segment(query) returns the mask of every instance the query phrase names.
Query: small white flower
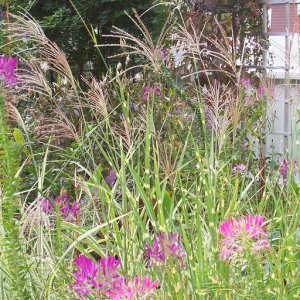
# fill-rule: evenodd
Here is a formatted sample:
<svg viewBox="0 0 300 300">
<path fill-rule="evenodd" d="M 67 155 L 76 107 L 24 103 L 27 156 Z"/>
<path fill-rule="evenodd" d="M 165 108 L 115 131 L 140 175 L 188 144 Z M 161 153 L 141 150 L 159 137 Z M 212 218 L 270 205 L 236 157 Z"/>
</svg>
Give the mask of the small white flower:
<svg viewBox="0 0 300 300">
<path fill-rule="evenodd" d="M 66 76 L 64 76 L 61 82 L 63 85 L 67 85 L 68 84 L 68 80 Z"/>
<path fill-rule="evenodd" d="M 122 68 L 122 64 L 119 62 L 117 65 L 117 70 L 120 70 Z"/>
<path fill-rule="evenodd" d="M 28 43 L 29 39 L 29 37 L 25 36 L 22 38 L 22 40 L 24 43 Z"/>
<path fill-rule="evenodd" d="M 41 62 L 40 65 L 41 69 L 45 72 L 48 70 L 49 70 L 50 67 L 49 64 L 45 61 Z"/>
<path fill-rule="evenodd" d="M 138 80 L 143 78 L 143 75 L 140 73 L 138 73 L 134 75 L 134 79 Z"/>
</svg>

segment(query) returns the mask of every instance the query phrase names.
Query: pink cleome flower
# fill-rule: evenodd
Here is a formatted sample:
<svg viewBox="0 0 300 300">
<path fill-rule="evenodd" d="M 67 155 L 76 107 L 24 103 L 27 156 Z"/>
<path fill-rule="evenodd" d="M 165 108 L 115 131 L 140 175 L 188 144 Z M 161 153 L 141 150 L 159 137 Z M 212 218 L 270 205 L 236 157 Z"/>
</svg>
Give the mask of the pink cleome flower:
<svg viewBox="0 0 300 300">
<path fill-rule="evenodd" d="M 79 255 L 81 256 L 75 258 L 74 261 L 78 269 L 74 274 L 75 279 L 75 283 L 72 283 L 71 286 L 80 296 L 82 298 L 83 298 L 89 294 L 90 294 L 92 289 L 96 289 L 97 287 L 96 277 L 98 272 L 96 264 L 90 259 L 83 255 Z"/>
<path fill-rule="evenodd" d="M 166 48 L 164 48 L 160 50 L 160 58 L 164 61 L 162 62 L 166 62 L 168 58 L 169 54 L 169 50 Z"/>
<path fill-rule="evenodd" d="M 52 199 L 50 200 L 43 198 L 40 199 L 41 207 L 42 211 L 47 214 L 52 214 L 54 211 L 54 207 L 58 207 L 57 208 L 62 218 L 68 222 L 72 222 L 76 220 L 76 217 L 79 211 L 79 206 L 78 202 L 74 202 L 72 203 L 71 204 L 69 195 L 65 194 L 64 194 L 57 197 L 52 197 Z"/>
<path fill-rule="evenodd" d="M 266 85 L 260 85 L 257 90 L 257 94 L 258 98 L 259 101 L 263 99 L 267 99 L 270 100 L 274 98 L 274 92 L 275 94 L 274 88 Z"/>
<path fill-rule="evenodd" d="M 10 87 L 14 86 L 17 82 L 17 78 L 15 73 L 15 69 L 17 65 L 17 59 L 10 57 L 3 55 L 5 56 L 0 57 L 0 80 L 3 81 L 4 85 L 10 86 Z"/>
<path fill-rule="evenodd" d="M 153 294 L 159 282 L 157 279 L 154 282 L 149 276 L 145 276 L 141 278 L 138 275 L 134 278 L 129 280 L 124 278 L 122 284 L 115 283 L 112 289 L 106 292 L 111 297 L 108 299 L 117 300 L 126 300 L 145 299 L 149 299 L 148 297 Z"/>
<path fill-rule="evenodd" d="M 280 164 L 279 167 L 279 171 L 282 176 L 285 177 L 287 176 L 289 170 L 290 162 L 288 159 L 283 159 Z M 298 170 L 298 161 L 296 160 L 294 160 L 293 173 L 296 173 Z"/>
<path fill-rule="evenodd" d="M 48 199 L 44 198 L 41 198 L 40 200 L 41 206 L 41 208 L 42 212 L 47 213 L 47 214 L 52 212 L 53 211 L 53 207 L 51 203 Z"/>
<path fill-rule="evenodd" d="M 167 263 L 170 259 L 175 263 L 179 263 L 183 268 L 185 265 L 183 260 L 186 255 L 185 251 L 181 244 L 181 238 L 179 234 L 173 233 L 168 234 L 161 232 L 159 232 L 154 239 L 151 247 L 150 245 L 146 244 L 145 248 L 146 252 L 146 256 L 147 256 L 151 264 L 157 264 L 161 265 Z"/>
<path fill-rule="evenodd" d="M 144 89 L 143 94 L 143 95 L 142 99 L 145 100 L 145 101 L 149 99 L 151 88 L 150 84 L 147 84 Z"/>
<path fill-rule="evenodd" d="M 90 299 L 89 296 L 94 296 L 98 299 L 124 300 L 145 299 L 150 295 L 153 294 L 158 284 L 158 280 L 152 281 L 148 275 L 141 278 L 137 276 L 135 278 L 131 279 L 126 278 L 118 274 L 117 270 L 121 261 L 110 256 L 106 258 L 101 258 L 96 264 L 92 259 L 82 255 L 80 255 L 74 259 L 77 269 L 74 273 L 75 282 L 71 283 L 71 288 L 78 294 L 81 299 Z"/>
<path fill-rule="evenodd" d="M 158 85 L 156 83 L 153 88 L 153 92 L 155 96 L 160 96 L 160 89 Z"/>
<path fill-rule="evenodd" d="M 267 234 L 264 230 L 264 219 L 262 216 L 258 215 L 253 216 L 247 213 L 246 217 L 234 218 L 225 221 L 219 226 L 219 230 L 220 234 L 224 237 L 221 241 L 220 246 L 220 258 L 225 261 L 230 261 L 236 257 L 241 256 L 247 251 L 253 252 L 252 254 L 266 250 L 269 250 L 270 246 L 268 241 Z"/>
<path fill-rule="evenodd" d="M 111 289 L 113 284 L 120 281 L 121 277 L 117 274 L 116 270 L 120 264 L 120 260 L 118 260 L 113 257 L 101 258 L 97 264 L 92 259 L 87 257 L 82 254 L 74 259 L 77 269 L 78 270 L 74 272 L 75 282 L 71 284 L 71 288 L 73 288 L 78 294 L 81 298 L 85 299 L 89 294 L 93 293 L 93 294 L 105 296 L 107 290 Z"/>
<path fill-rule="evenodd" d="M 152 91 L 154 96 L 160 96 L 160 89 L 158 85 L 156 84 L 154 84 L 153 89 L 152 89 L 150 84 L 147 84 L 144 89 L 142 99 L 145 101 L 147 101 L 149 98 L 151 94 L 151 90 Z"/>
<path fill-rule="evenodd" d="M 242 163 L 238 164 L 234 164 L 232 168 L 232 173 L 235 175 L 239 174 L 244 175 L 246 170 L 246 165 Z"/>
<path fill-rule="evenodd" d="M 247 90 L 251 89 L 251 82 L 249 78 L 242 77 L 241 79 L 240 77 L 240 84 Z"/>
</svg>

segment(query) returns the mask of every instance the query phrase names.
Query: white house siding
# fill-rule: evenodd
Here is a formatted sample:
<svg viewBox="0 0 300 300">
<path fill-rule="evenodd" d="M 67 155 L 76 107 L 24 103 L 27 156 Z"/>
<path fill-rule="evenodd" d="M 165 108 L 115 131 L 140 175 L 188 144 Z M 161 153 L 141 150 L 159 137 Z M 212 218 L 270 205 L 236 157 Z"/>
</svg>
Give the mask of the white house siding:
<svg viewBox="0 0 300 300">
<path fill-rule="evenodd" d="M 296 140 L 299 139 L 299 127 L 297 124 L 298 116 L 297 109 L 300 108 L 299 94 L 300 72 L 300 63 L 299 58 L 300 54 L 299 49 L 299 34 L 293 34 L 288 38 L 289 49 L 288 53 L 285 46 L 286 40 L 285 36 L 270 36 L 270 44 L 269 53 L 272 53 L 273 59 L 271 66 L 276 68 L 269 69 L 267 75 L 270 78 L 274 79 L 274 96 L 269 113 L 270 118 L 274 117 L 273 122 L 274 130 L 266 139 L 266 154 L 269 155 L 280 154 L 285 157 L 286 156 L 297 158 L 296 144 Z M 288 73 L 286 73 L 285 67 L 289 67 Z M 288 82 L 287 84 L 286 78 L 288 78 Z"/>
</svg>

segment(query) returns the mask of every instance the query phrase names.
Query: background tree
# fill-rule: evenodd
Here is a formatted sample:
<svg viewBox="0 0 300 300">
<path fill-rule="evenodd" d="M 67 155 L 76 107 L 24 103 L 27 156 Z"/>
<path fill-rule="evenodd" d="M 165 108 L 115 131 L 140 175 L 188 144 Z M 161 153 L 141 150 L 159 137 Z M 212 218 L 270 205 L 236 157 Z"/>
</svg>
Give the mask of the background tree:
<svg viewBox="0 0 300 300">
<path fill-rule="evenodd" d="M 104 64 L 96 50 L 94 44 L 85 27 L 80 17 L 74 8 L 74 5 L 86 24 L 94 33 L 98 43 L 107 43 L 110 42 L 101 37 L 102 34 L 109 33 L 113 25 L 121 28 L 129 32 L 137 32 L 137 27 L 129 20 L 124 11 L 130 12 L 133 7 L 140 13 L 153 6 L 153 0 L 147 0 L 142 1 L 134 0 L 125 1 L 119 0 L 88 0 L 84 1 L 78 0 L 9 0 L 9 10 L 12 14 L 21 11 L 27 11 L 40 23 L 46 34 L 49 38 L 57 43 L 65 52 L 76 76 L 78 78 L 82 75 L 84 71 L 92 71 L 95 75 L 106 71 Z M 161 7 L 146 14 L 144 18 L 152 30 L 154 36 L 161 26 L 158 26 L 164 17 L 164 12 Z M 117 49 L 107 48 L 101 50 L 105 59 Z M 2 3 L 2 20 L 4 20 L 7 2 L 3 0 Z M 117 63 L 116 61 L 110 61 L 110 64 Z"/>
<path fill-rule="evenodd" d="M 234 54 L 242 63 L 241 68 L 252 65 L 257 66 L 262 66 L 263 53 L 264 47 L 268 47 L 268 41 L 264 32 L 262 8 L 258 0 L 185 0 L 189 9 L 186 15 L 186 19 L 190 18 L 197 31 L 203 33 L 211 39 L 207 41 L 206 47 L 212 51 L 218 51 L 211 41 L 218 40 L 222 40 L 225 33 L 228 36 L 232 37 L 232 49 L 235 53 Z M 207 68 L 216 69 L 215 61 L 205 61 Z M 221 25 L 222 31 L 218 25 Z"/>
</svg>

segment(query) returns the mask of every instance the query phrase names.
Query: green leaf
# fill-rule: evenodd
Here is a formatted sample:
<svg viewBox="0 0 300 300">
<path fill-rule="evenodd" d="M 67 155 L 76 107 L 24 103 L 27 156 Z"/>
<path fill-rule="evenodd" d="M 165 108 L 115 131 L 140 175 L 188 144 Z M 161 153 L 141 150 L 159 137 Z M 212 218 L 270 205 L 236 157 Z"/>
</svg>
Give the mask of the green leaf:
<svg viewBox="0 0 300 300">
<path fill-rule="evenodd" d="M 25 144 L 25 140 L 22 133 L 20 129 L 16 128 L 14 128 L 13 134 L 15 142 L 19 145 L 22 146 Z"/>
<path fill-rule="evenodd" d="M 92 185 L 96 185 L 100 183 L 101 183 L 102 179 L 103 179 L 102 172 L 102 167 L 100 163 L 99 165 L 94 171 L 92 176 L 88 179 L 87 183 Z"/>
<path fill-rule="evenodd" d="M 171 216 L 173 208 L 173 202 L 168 192 L 166 191 L 165 190 L 163 201 L 163 212 L 165 220 L 169 219 Z"/>
</svg>

